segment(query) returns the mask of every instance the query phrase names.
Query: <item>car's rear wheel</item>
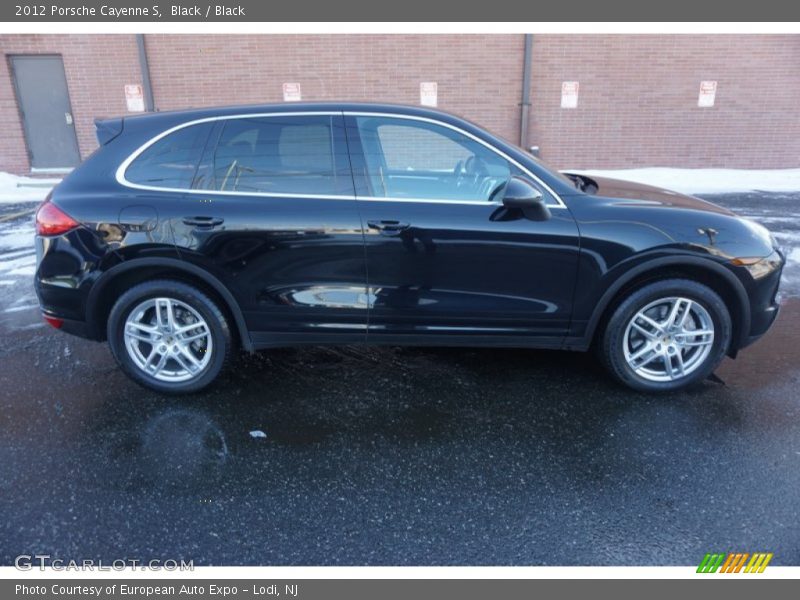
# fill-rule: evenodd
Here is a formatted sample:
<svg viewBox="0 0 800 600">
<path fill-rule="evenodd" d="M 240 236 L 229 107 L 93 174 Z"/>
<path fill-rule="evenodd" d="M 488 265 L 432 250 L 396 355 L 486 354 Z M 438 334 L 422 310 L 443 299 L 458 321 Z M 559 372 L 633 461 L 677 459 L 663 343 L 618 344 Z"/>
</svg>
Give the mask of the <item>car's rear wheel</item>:
<svg viewBox="0 0 800 600">
<path fill-rule="evenodd" d="M 111 311 L 108 322 L 108 340 L 113 354 L 124 371 L 137 382 L 157 391 L 174 394 L 196 392 L 213 382 L 225 366 L 230 356 L 232 343 L 230 329 L 224 315 L 214 301 L 201 291 L 185 283 L 168 280 L 159 280 L 140 284 L 125 292 L 117 301 Z"/>
<path fill-rule="evenodd" d="M 732 330 L 730 314 L 723 300 L 710 288 L 695 281 L 680 279 L 671 279 L 654 282 L 636 290 L 621 301 L 613 312 L 603 332 L 601 354 L 606 367 L 621 382 L 639 391 L 670 391 L 701 381 L 710 375 L 723 359 L 731 342 Z"/>
</svg>

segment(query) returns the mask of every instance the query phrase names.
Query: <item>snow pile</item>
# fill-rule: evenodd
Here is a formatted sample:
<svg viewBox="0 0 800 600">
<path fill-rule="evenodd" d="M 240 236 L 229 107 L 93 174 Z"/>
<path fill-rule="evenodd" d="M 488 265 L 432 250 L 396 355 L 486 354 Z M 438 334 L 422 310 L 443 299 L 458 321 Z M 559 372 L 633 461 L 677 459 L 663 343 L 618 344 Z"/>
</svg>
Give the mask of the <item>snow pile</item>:
<svg viewBox="0 0 800 600">
<path fill-rule="evenodd" d="M 42 202 L 52 187 L 61 181 L 60 179 L 47 179 L 33 178 L 13 175 L 5 172 L 0 172 L 0 204 L 12 204 L 26 202 Z"/>
<path fill-rule="evenodd" d="M 565 172 L 583 174 L 589 176 L 605 177 L 650 185 L 683 193 L 698 194 L 716 194 L 754 191 L 777 192 L 793 192 L 800 191 L 800 169 L 747 170 L 741 169 L 686 169 L 654 167 L 646 168 L 615 170 L 565 170 Z"/>
</svg>

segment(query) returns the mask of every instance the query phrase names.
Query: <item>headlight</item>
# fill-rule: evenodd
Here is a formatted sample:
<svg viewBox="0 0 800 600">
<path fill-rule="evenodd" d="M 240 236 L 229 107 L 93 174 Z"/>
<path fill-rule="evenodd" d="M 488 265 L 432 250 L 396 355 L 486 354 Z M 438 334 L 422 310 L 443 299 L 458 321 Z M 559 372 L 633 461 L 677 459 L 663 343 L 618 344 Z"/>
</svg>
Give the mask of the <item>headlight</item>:
<svg viewBox="0 0 800 600">
<path fill-rule="evenodd" d="M 784 262 L 784 258 L 778 250 L 774 250 L 769 256 L 762 258 L 735 258 L 730 261 L 733 265 L 745 267 L 754 279 L 759 279 L 765 277 L 783 266 Z"/>
</svg>

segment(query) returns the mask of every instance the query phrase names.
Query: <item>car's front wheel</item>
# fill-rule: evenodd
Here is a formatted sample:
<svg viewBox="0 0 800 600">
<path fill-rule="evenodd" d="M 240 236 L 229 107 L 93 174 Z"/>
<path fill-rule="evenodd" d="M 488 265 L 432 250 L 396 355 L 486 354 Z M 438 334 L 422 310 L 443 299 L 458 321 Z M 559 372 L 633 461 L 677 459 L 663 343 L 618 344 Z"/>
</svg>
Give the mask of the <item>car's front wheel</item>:
<svg viewBox="0 0 800 600">
<path fill-rule="evenodd" d="M 723 300 L 710 288 L 695 281 L 683 279 L 670 279 L 655 282 L 638 289 L 622 300 L 609 319 L 602 337 L 601 354 L 606 367 L 621 382 L 639 391 L 671 391 L 705 379 L 721 362 L 730 344 L 732 333 L 730 314 Z"/>
<path fill-rule="evenodd" d="M 136 285 L 119 297 L 110 313 L 107 334 L 112 353 L 126 374 L 139 383 L 157 391 L 174 394 L 196 392 L 208 386 L 221 372 L 230 357 L 232 342 L 230 329 L 224 315 L 214 301 L 201 291 L 182 282 L 167 280 L 159 280 Z"/>
</svg>

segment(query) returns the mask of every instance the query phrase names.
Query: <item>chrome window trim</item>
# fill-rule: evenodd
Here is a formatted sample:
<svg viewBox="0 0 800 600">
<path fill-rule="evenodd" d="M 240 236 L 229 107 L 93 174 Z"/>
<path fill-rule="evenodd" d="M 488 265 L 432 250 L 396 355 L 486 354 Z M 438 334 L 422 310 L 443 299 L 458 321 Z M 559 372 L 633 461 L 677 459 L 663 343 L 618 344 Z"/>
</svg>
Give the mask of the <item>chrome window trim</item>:
<svg viewBox="0 0 800 600">
<path fill-rule="evenodd" d="M 396 118 L 426 122 L 445 127 L 458 132 L 481 144 L 516 166 L 544 188 L 556 200 L 557 204 L 547 203 L 548 208 L 567 208 L 561 198 L 548 185 L 517 161 L 489 143 L 474 135 L 458 127 L 439 120 L 426 117 L 386 112 L 335 111 L 294 111 L 288 112 L 249 113 L 214 116 L 197 119 L 178 124 L 156 135 L 137 148 L 120 164 L 115 173 L 116 180 L 120 185 L 130 188 L 151 191 L 187 193 L 188 194 L 295 198 L 304 199 L 354 200 L 365 201 L 398 202 L 464 205 L 499 206 L 501 202 L 462 200 L 381 197 L 338 194 L 304 194 L 290 193 L 223 191 L 173 188 L 133 183 L 126 179 L 125 172 L 132 162 L 148 148 L 163 138 L 183 128 L 204 123 L 235 119 L 310 116 L 364 116 Z"/>
<path fill-rule="evenodd" d="M 260 118 L 267 118 L 283 116 L 342 116 L 342 111 L 294 111 L 290 112 L 248 113 L 242 114 L 222 115 L 197 119 L 178 124 L 158 134 L 144 143 L 130 154 L 120 165 L 116 170 L 115 177 L 119 184 L 131 188 L 152 191 L 172 192 L 202 194 L 214 194 L 240 196 L 286 197 L 305 198 L 356 199 L 351 195 L 327 195 L 255 192 L 251 193 L 247 192 L 186 189 L 155 186 L 134 183 L 127 180 L 125 176 L 125 172 L 132 162 L 151 146 L 163 138 L 181 129 L 204 123 L 214 122 L 233 119 Z"/>
</svg>

